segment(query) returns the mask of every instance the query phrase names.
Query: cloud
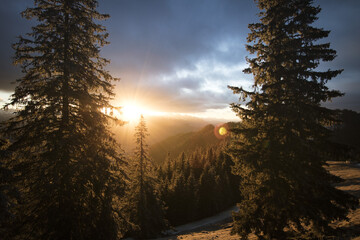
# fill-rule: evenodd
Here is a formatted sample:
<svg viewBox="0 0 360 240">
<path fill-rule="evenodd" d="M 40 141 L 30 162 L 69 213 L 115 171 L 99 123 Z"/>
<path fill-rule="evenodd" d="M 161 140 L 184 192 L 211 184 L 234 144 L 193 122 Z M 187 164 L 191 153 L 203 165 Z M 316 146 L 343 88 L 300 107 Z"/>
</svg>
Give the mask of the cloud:
<svg viewBox="0 0 360 240">
<path fill-rule="evenodd" d="M 345 96 L 334 100 L 325 105 L 334 108 L 348 108 L 356 111 L 360 111 L 360 104 L 358 103 L 360 88 L 360 47 L 359 43 L 360 35 L 360 14 L 360 1 L 354 0 L 346 0 L 342 1 L 332 0 L 319 0 L 319 3 L 322 10 L 319 15 L 319 19 L 316 23 L 316 26 L 322 27 L 326 30 L 331 30 L 330 34 L 328 38 L 323 40 L 325 42 L 330 42 L 333 49 L 337 51 L 337 57 L 334 61 L 322 64 L 320 69 L 344 69 L 344 72 L 329 82 L 329 87 L 333 89 L 337 89 L 345 93 Z"/>
<path fill-rule="evenodd" d="M 223 1 L 156 1 L 141 1 L 141 5 L 138 1 L 110 1 L 104 2 L 103 7 L 109 12 L 112 17 L 106 24 L 110 33 L 112 45 L 104 50 L 104 54 L 108 55 L 112 60 L 114 68 L 125 71 L 130 68 L 149 74 L 160 74 L 172 72 L 175 68 L 190 68 L 195 62 L 214 51 L 218 47 L 217 42 L 223 42 L 224 38 L 233 39 L 242 39 L 242 44 L 245 43 L 247 28 L 247 21 L 241 21 L 245 16 L 249 16 L 245 9 L 240 9 L 239 13 L 232 10 L 242 5 L 234 1 L 233 9 Z M 240 56 L 235 54 L 231 56 L 243 59 L 244 55 Z"/>
<path fill-rule="evenodd" d="M 113 75 L 122 79 L 116 86 L 116 101 L 120 102 L 126 99 L 137 99 L 147 104 L 164 111 L 183 112 L 207 111 L 205 109 L 221 109 L 238 99 L 227 89 L 227 85 L 243 86 L 248 88 L 252 85 L 251 75 L 243 75 L 242 70 L 246 65 L 244 61 L 248 54 L 245 50 L 248 23 L 259 21 L 256 15 L 258 9 L 253 1 L 193 0 L 107 0 L 99 2 L 99 11 L 111 14 L 111 18 L 102 23 L 108 28 L 111 44 L 102 49 L 101 55 L 111 60 L 109 70 Z M 333 0 L 318 0 L 323 10 L 316 25 L 332 31 L 328 40 L 338 52 L 339 57 L 331 63 L 324 64 L 323 68 L 345 68 L 344 73 L 332 82 L 335 89 L 347 88 L 346 84 L 353 84 L 347 91 L 360 91 L 360 48 L 358 44 L 360 24 L 360 1 L 354 0 L 337 1 Z M 13 53 L 10 46 L 15 40 L 15 36 L 29 32 L 31 22 L 21 19 L 18 13 L 29 4 L 28 0 L 10 1 L 6 8 L 0 10 L 0 28 L 4 36 L 0 41 L 0 90 L 11 91 L 15 87 L 9 84 L 21 75 L 18 68 L 11 67 L 11 57 Z"/>
<path fill-rule="evenodd" d="M 213 109 L 218 109 L 226 107 L 232 102 L 237 101 L 237 96 L 233 95 L 227 86 L 240 84 L 246 88 L 250 88 L 252 84 L 251 77 L 242 73 L 242 70 L 246 67 L 246 63 L 243 61 L 239 63 L 225 64 L 217 61 L 217 58 L 210 58 L 208 57 L 197 62 L 189 69 L 186 68 L 178 69 L 171 73 L 154 76 L 154 79 L 141 80 L 132 82 L 125 81 L 118 84 L 117 93 L 118 91 L 118 102 L 124 102 L 121 100 L 144 98 L 146 103 L 153 103 L 157 108 L 161 108 L 161 111 L 182 112 L 200 112 L 210 108 Z"/>
<path fill-rule="evenodd" d="M 208 108 L 222 108 L 236 99 L 227 88 L 227 85 L 241 79 L 246 52 L 244 46 L 246 40 L 248 19 L 254 18 L 256 12 L 249 12 L 247 7 L 252 6 L 251 2 L 246 4 L 237 2 L 211 1 L 152 1 L 151 3 L 137 4 L 133 1 L 120 1 L 115 3 L 110 1 L 106 3 L 117 11 L 110 12 L 112 22 L 117 22 L 116 27 L 109 23 L 107 27 L 110 33 L 112 45 L 116 44 L 115 49 L 111 46 L 104 49 L 104 54 L 112 59 L 111 70 L 123 79 L 117 86 L 118 99 L 135 98 L 146 98 L 159 108 L 169 111 L 204 111 Z M 104 4 L 103 9 L 110 9 Z"/>
</svg>

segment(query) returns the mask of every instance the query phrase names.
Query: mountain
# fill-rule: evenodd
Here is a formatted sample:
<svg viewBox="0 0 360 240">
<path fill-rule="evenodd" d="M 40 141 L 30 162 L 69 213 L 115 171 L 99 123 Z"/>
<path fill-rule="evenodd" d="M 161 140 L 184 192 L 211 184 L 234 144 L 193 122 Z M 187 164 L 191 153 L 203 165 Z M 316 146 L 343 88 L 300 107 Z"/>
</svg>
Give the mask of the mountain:
<svg viewBox="0 0 360 240">
<path fill-rule="evenodd" d="M 171 158 L 177 158 L 182 152 L 189 153 L 199 148 L 203 148 L 209 146 L 213 146 L 221 143 L 224 141 L 219 137 L 218 130 L 220 125 L 216 126 L 209 124 L 197 131 L 189 131 L 185 133 L 180 133 L 167 138 L 152 145 L 150 149 L 150 155 L 155 163 L 162 163 L 169 153 Z M 360 113 L 349 110 L 341 110 L 341 115 L 340 115 L 342 122 L 340 125 L 334 125 L 333 127 L 334 133 L 331 139 L 334 143 L 338 143 L 349 147 L 343 149 L 348 152 L 340 152 L 342 158 L 354 160 L 359 159 L 360 153 Z M 226 123 L 227 128 L 231 128 L 234 123 Z M 338 152 L 340 148 L 339 144 L 339 149 L 333 149 Z M 336 145 L 333 146 L 336 148 Z"/>
<path fill-rule="evenodd" d="M 0 122 L 6 121 L 7 120 L 11 118 L 14 114 L 15 113 L 11 110 L 4 110 L 0 109 Z"/>
<path fill-rule="evenodd" d="M 202 148 L 217 145 L 224 142 L 224 137 L 219 137 L 219 133 L 218 135 L 217 132 L 222 125 L 215 126 L 211 124 L 204 127 L 198 131 L 194 131 L 185 133 L 178 134 L 167 138 L 151 146 L 150 151 L 150 155 L 154 162 L 162 164 L 169 153 L 172 158 L 178 157 L 182 152 L 192 152 L 198 148 Z"/>
<path fill-rule="evenodd" d="M 183 116 L 145 116 L 146 125 L 148 129 L 149 136 L 146 143 L 150 146 L 167 138 L 171 136 L 187 132 L 191 132 L 203 127 L 209 123 L 199 118 Z M 123 150 L 129 155 L 133 151 L 135 138 L 134 140 L 135 127 L 138 123 L 133 121 L 121 126 L 112 125 L 111 129 L 115 136 L 116 140 L 120 143 Z"/>
<path fill-rule="evenodd" d="M 145 116 L 146 123 L 148 130 L 149 136 L 147 140 L 148 145 L 150 146 L 167 138 L 171 136 L 183 133 L 194 131 L 207 125 L 209 122 L 199 118 L 188 116 L 171 115 L 167 116 Z M 125 152 L 127 154 L 131 154 L 134 148 L 134 140 L 135 128 L 138 123 L 135 121 L 133 121 L 121 126 L 114 124 L 110 124 L 110 131 L 113 132 L 115 138 Z M 0 122 L 5 121 L 12 117 L 14 113 L 10 110 L 5 111 L 0 109 Z M 210 122 L 215 123 L 215 120 Z"/>
<path fill-rule="evenodd" d="M 185 152 L 195 150 L 196 148 L 215 145 L 221 141 L 214 135 L 214 125 L 209 124 L 209 122 L 199 118 L 184 116 L 148 116 L 146 119 L 149 135 L 147 143 L 151 146 L 150 153 L 151 157 L 157 162 L 162 162 L 169 152 L 172 157 L 177 157 L 181 152 Z M 336 143 L 348 145 L 351 159 L 358 159 L 360 155 L 360 113 L 349 110 L 341 110 L 341 114 L 342 124 L 333 126 L 334 134 L 332 140 Z M 122 126 L 111 125 L 111 130 L 114 134 L 115 138 L 120 144 L 125 152 L 129 154 L 132 152 L 134 143 L 134 132 L 137 122 L 131 122 Z M 5 121 L 14 115 L 13 110 L 7 110 L 5 111 L 0 109 L 0 122 Z M 232 123 L 226 123 L 230 126 Z"/>
<path fill-rule="evenodd" d="M 334 133 L 332 139 L 334 142 L 342 144 L 349 146 L 348 147 L 346 155 L 351 160 L 359 161 L 360 153 L 360 113 L 355 112 L 350 110 L 342 110 L 341 113 L 342 124 L 334 126 Z"/>
</svg>

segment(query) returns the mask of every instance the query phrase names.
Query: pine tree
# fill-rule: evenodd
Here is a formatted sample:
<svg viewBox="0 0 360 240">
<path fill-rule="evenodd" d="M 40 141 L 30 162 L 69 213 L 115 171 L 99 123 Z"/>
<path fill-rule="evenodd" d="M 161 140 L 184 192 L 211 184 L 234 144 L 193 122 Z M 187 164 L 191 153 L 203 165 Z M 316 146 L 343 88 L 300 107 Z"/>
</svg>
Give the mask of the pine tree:
<svg viewBox="0 0 360 240">
<path fill-rule="evenodd" d="M 19 198 L 17 190 L 13 184 L 14 178 L 14 170 L 13 172 L 8 161 L 9 157 L 6 148 L 9 143 L 8 141 L 0 138 L 0 234 L 4 239 L 8 239 L 11 227 L 14 220 L 14 207 L 16 202 Z"/>
<path fill-rule="evenodd" d="M 22 12 L 22 16 L 39 22 L 26 37 L 19 37 L 19 41 L 14 46 L 16 53 L 14 63 L 21 65 L 24 76 L 17 81 L 18 84 L 8 106 L 15 106 L 18 110 L 15 116 L 7 122 L 2 131 L 12 139 L 7 151 L 11 152 L 23 198 L 18 208 L 18 222 L 16 232 L 19 239 L 117 239 L 119 227 L 113 199 L 122 192 L 123 184 L 121 169 L 123 164 L 114 139 L 107 129 L 107 123 L 110 117 L 102 113 L 100 109 L 111 107 L 108 102 L 113 94 L 111 81 L 115 80 L 104 68 L 109 61 L 99 56 L 101 47 L 108 43 L 106 29 L 96 22 L 109 17 L 96 11 L 97 0 L 36 0 L 33 7 Z"/>
<path fill-rule="evenodd" d="M 242 177 L 240 187 L 243 200 L 239 203 L 240 210 L 233 215 L 234 221 L 233 233 L 239 234 L 244 240 L 252 232 L 264 239 L 285 239 L 287 236 L 284 229 L 294 233 L 306 234 L 312 237 L 319 237 L 331 230 L 328 225 L 331 221 L 345 219 L 349 209 L 357 205 L 357 199 L 333 187 L 334 177 L 322 167 L 333 157 L 326 153 L 332 148 L 329 140 L 331 133 L 329 125 L 337 121 L 336 111 L 325 108 L 321 103 L 342 95 L 339 91 L 329 89 L 326 85 L 327 81 L 340 74 L 342 70 L 316 71 L 320 61 L 332 61 L 337 53 L 330 48 L 330 44 L 317 41 L 328 36 L 329 32 L 312 25 L 321 9 L 312 5 L 312 0 L 257 0 L 257 5 L 261 10 L 259 23 L 248 25 L 251 31 L 248 37 L 248 42 L 253 44 L 246 46 L 251 55 L 256 53 L 254 58 L 247 59 L 249 66 L 244 72 L 254 75 L 254 91 L 248 91 L 238 87 L 230 87 L 235 94 L 240 94 L 240 100 L 244 101 L 248 100 L 246 106 L 236 103 L 232 104 L 232 108 L 242 120 L 241 126 L 233 130 L 234 135 L 233 144 L 229 151 L 235 163 L 233 172 Z"/>
<path fill-rule="evenodd" d="M 197 149 L 194 153 L 186 155 L 184 153 L 180 154 L 178 159 L 171 164 L 168 162 L 163 163 L 163 167 L 158 172 L 158 176 L 161 186 L 161 199 L 165 202 L 166 208 L 166 217 L 173 226 L 184 224 L 188 222 L 197 220 L 215 214 L 232 206 L 237 202 L 239 194 L 238 186 L 239 176 L 231 175 L 231 167 L 233 163 L 228 155 L 224 153 L 222 148 L 214 148 L 210 147 L 205 149 Z M 202 161 L 195 160 L 202 158 Z M 162 169 L 167 169 L 166 172 Z"/>
<path fill-rule="evenodd" d="M 160 199 L 158 191 L 158 184 L 155 178 L 155 171 L 148 155 L 148 147 L 146 140 L 148 134 L 145 120 L 143 116 L 141 116 L 140 121 L 136 129 L 135 135 L 136 141 L 135 158 L 134 156 L 135 165 L 134 163 L 135 170 L 131 182 L 130 190 L 128 199 L 130 220 L 132 227 L 129 234 L 139 238 L 146 238 L 155 237 L 167 228 L 167 222 L 164 216 L 165 215 L 163 203 Z"/>
</svg>

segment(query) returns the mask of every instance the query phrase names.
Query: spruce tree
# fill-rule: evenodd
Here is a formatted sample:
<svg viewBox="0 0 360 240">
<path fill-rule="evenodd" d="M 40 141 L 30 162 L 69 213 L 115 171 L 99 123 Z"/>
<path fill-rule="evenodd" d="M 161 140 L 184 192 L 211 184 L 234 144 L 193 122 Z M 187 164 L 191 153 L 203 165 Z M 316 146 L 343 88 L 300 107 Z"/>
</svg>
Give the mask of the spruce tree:
<svg viewBox="0 0 360 240">
<path fill-rule="evenodd" d="M 15 116 L 6 122 L 2 132 L 11 138 L 11 143 L 8 148 L 12 155 L 13 162 L 22 196 L 21 203 L 18 207 L 18 221 L 16 232 L 18 239 L 117 239 L 119 234 L 116 207 L 113 201 L 116 195 L 120 195 L 123 187 L 121 170 L 123 163 L 117 151 L 117 146 L 106 124 L 111 117 L 102 113 L 100 109 L 110 107 L 109 102 L 113 89 L 111 81 L 115 80 L 104 68 L 109 61 L 100 56 L 100 48 L 106 44 L 107 30 L 97 22 L 106 19 L 108 15 L 100 14 L 96 9 L 98 4 L 96 0 L 34 0 L 34 7 L 28 8 L 22 13 L 23 17 L 39 22 L 26 37 L 19 36 L 19 40 L 14 46 L 16 53 L 14 63 L 21 65 L 24 76 L 17 80 L 18 84 L 8 106 L 15 106 L 18 110 Z"/>
<path fill-rule="evenodd" d="M 129 220 L 132 224 L 129 234 L 138 238 L 149 238 L 158 236 L 160 233 L 168 227 L 167 222 L 164 216 L 164 208 L 163 203 L 160 199 L 159 194 L 159 189 L 158 184 L 155 178 L 155 172 L 151 161 L 148 155 L 148 147 L 146 140 L 148 133 L 144 117 L 141 115 L 139 123 L 136 127 L 135 135 L 136 143 L 134 162 L 134 170 L 129 191 L 128 202 Z"/>
<path fill-rule="evenodd" d="M 332 184 L 337 179 L 324 168 L 326 161 L 333 159 L 328 150 L 332 147 L 330 140 L 331 130 L 330 125 L 337 121 L 337 112 L 324 107 L 322 103 L 343 95 L 338 91 L 329 89 L 326 85 L 328 81 L 342 72 L 342 70 L 333 70 L 321 71 L 317 69 L 320 62 L 334 60 L 337 51 L 331 50 L 330 44 L 318 41 L 328 36 L 329 32 L 311 25 L 317 18 L 320 8 L 312 5 L 313 1 L 309 0 L 256 0 L 257 5 L 260 9 L 260 23 L 249 24 L 250 32 L 247 39 L 250 44 L 246 46 L 250 54 L 257 54 L 252 58 L 247 59 L 250 67 L 243 71 L 254 76 L 254 91 L 247 91 L 240 87 L 230 87 L 235 94 L 240 94 L 240 100 L 247 101 L 246 106 L 233 102 L 232 108 L 242 120 L 240 126 L 233 129 L 234 136 L 232 146 L 229 151 L 235 163 L 233 172 L 241 177 L 240 189 L 242 194 L 242 200 L 239 204 L 240 211 L 233 214 L 234 224 L 232 232 L 238 234 L 244 239 L 252 232 L 262 239 L 286 239 L 289 233 L 304 234 L 311 237 L 319 237 L 330 232 L 329 222 L 345 219 L 348 211 L 359 203 L 354 197 L 335 188 Z"/>
<path fill-rule="evenodd" d="M 163 163 L 163 167 L 158 172 L 158 179 L 161 185 L 161 197 L 166 206 L 166 217 L 173 226 L 179 225 L 213 215 L 232 206 L 237 202 L 239 194 L 238 185 L 239 176 L 231 175 L 231 167 L 233 163 L 228 155 L 224 153 L 222 148 L 215 148 L 211 147 L 204 149 L 197 149 L 194 153 L 186 155 L 183 152 L 173 164 L 167 162 Z M 202 161 L 189 163 L 202 157 Z"/>
<path fill-rule="evenodd" d="M 9 143 L 8 141 L 0 138 L 0 235 L 5 239 L 10 238 L 9 233 L 14 220 L 15 204 L 18 199 L 19 199 L 18 192 L 13 183 L 14 179 L 14 172 L 9 165 L 10 165 L 9 160 L 8 152 L 6 150 L 7 146 Z"/>
</svg>

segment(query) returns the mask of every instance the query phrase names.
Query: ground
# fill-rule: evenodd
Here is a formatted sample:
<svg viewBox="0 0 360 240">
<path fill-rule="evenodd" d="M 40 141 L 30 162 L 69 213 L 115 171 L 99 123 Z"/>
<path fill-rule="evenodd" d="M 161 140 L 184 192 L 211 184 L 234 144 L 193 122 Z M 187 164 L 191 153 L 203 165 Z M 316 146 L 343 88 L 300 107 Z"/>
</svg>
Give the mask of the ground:
<svg viewBox="0 0 360 240">
<path fill-rule="evenodd" d="M 239 239 L 239 237 L 230 235 L 232 225 L 230 215 L 230 211 L 226 211 L 217 216 L 194 223 L 181 226 L 177 228 L 178 233 L 174 235 L 157 239 L 160 240 L 167 240 L 165 239 L 173 240 L 177 239 L 192 240 L 212 240 L 216 239 L 223 240 L 232 240 Z M 346 181 L 336 185 L 340 189 L 346 191 L 356 196 L 360 199 L 360 164 L 339 162 L 329 162 L 329 166 L 326 168 L 333 174 L 339 176 Z M 333 223 L 332 226 L 342 229 L 344 233 L 341 236 L 328 238 L 334 240 L 360 240 L 360 207 L 349 214 L 349 221 L 345 221 Z M 249 239 L 256 239 L 254 236 Z M 204 222 L 209 222 L 209 224 L 204 224 Z"/>
<path fill-rule="evenodd" d="M 358 163 L 329 162 L 328 170 L 333 174 L 340 177 L 344 179 L 344 182 L 337 184 L 337 188 L 357 196 L 360 200 L 360 164 Z M 340 228 L 345 231 L 344 237 L 338 239 L 343 239 L 360 240 L 360 207 L 359 207 L 348 215 L 349 221 L 336 222 L 331 226 L 335 227 Z"/>
</svg>

